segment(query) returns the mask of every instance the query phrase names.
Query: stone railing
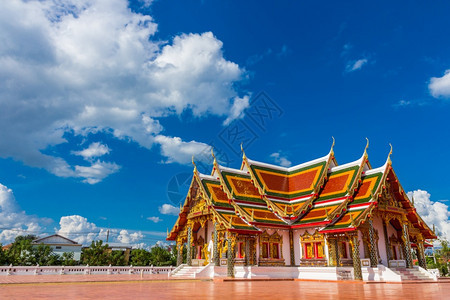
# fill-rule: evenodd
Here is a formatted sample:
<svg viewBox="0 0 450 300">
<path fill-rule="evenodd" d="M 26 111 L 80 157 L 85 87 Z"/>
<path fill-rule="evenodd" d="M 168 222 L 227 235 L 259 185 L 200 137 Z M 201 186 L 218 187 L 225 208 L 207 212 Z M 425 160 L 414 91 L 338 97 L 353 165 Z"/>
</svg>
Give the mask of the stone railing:
<svg viewBox="0 0 450 300">
<path fill-rule="evenodd" d="M 167 274 L 176 268 L 170 266 L 165 267 L 143 266 L 88 266 L 90 265 L 82 266 L 15 266 L 9 265 L 11 266 L 0 266 L 0 275 L 53 275 L 74 275 L 78 274 L 83 275 L 100 275 L 129 274 Z"/>
<path fill-rule="evenodd" d="M 404 267 L 405 269 L 406 265 L 406 261 L 404 260 L 389 260 L 389 267 Z"/>
<path fill-rule="evenodd" d="M 432 276 L 437 279 L 438 278 L 440 277 L 440 273 L 439 269 L 429 269 L 427 270 L 431 275 Z"/>
<path fill-rule="evenodd" d="M 182 264 L 178 266 L 179 267 L 174 268 L 169 272 L 168 273 L 168 277 L 170 277 L 177 273 L 178 271 L 188 265 L 186 264 Z"/>
</svg>

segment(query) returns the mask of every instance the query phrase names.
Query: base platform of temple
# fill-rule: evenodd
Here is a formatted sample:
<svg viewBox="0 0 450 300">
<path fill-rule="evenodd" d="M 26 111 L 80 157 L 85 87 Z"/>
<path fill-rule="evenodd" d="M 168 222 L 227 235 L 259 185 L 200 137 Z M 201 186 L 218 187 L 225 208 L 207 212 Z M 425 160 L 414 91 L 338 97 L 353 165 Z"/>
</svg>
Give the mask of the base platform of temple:
<svg viewBox="0 0 450 300">
<path fill-rule="evenodd" d="M 353 267 L 291 267 L 287 266 L 283 267 L 239 266 L 235 266 L 232 278 L 239 279 L 293 279 L 316 280 L 332 281 L 355 280 L 354 271 Z M 436 273 L 426 270 L 418 266 L 411 268 L 405 268 L 401 267 L 389 268 L 379 264 L 377 267 L 361 267 L 363 281 L 384 282 L 426 281 L 438 281 L 438 276 Z M 215 266 L 211 263 L 206 266 L 190 266 L 183 264 L 176 269 L 169 273 L 169 278 L 176 279 L 212 279 L 229 278 L 226 266 Z"/>
</svg>

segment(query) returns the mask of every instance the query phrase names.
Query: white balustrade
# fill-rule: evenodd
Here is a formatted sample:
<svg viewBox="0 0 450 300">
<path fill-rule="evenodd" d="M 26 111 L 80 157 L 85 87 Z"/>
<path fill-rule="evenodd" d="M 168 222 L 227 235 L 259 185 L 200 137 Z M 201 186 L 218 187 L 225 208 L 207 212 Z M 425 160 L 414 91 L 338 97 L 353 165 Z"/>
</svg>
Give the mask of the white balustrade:
<svg viewBox="0 0 450 300">
<path fill-rule="evenodd" d="M 11 266 L 0 266 L 0 276 L 5 275 L 74 275 L 78 274 L 91 275 L 104 275 L 127 274 L 167 274 L 176 268 L 172 266 L 157 267 L 151 266 L 88 266 L 90 265 L 82 266 L 15 266 L 9 265 Z"/>
<path fill-rule="evenodd" d="M 389 260 L 389 267 L 406 267 L 406 261 L 404 260 Z"/>
</svg>

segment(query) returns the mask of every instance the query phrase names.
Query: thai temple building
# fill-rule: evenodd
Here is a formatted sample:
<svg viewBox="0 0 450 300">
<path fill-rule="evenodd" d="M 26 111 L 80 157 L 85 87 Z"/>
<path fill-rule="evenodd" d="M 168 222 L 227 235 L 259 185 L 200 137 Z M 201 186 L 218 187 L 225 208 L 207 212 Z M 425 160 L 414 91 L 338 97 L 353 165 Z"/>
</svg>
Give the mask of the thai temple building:
<svg viewBox="0 0 450 300">
<path fill-rule="evenodd" d="M 390 157 L 392 148 L 384 165 L 373 169 L 367 155 L 368 143 L 361 157 L 355 161 L 338 165 L 333 151 L 334 141 L 328 155 L 288 168 L 251 160 L 244 151 L 240 170 L 221 166 L 215 158 L 211 174 L 199 174 L 194 162 L 193 179 L 175 225 L 168 233 L 167 240 L 176 242 L 178 250 L 178 267 L 174 275 L 191 272 L 210 277 L 221 276 L 249 278 L 253 277 L 286 278 L 380 280 L 400 281 L 415 272 L 417 277 L 431 275 L 427 272 L 424 250 L 427 240 L 436 239 L 436 235 L 418 215 L 413 202 L 407 196 L 394 171 Z M 187 258 L 184 265 L 181 254 L 185 246 L 187 251 Z M 418 261 L 418 266 L 414 266 L 413 259 Z"/>
</svg>

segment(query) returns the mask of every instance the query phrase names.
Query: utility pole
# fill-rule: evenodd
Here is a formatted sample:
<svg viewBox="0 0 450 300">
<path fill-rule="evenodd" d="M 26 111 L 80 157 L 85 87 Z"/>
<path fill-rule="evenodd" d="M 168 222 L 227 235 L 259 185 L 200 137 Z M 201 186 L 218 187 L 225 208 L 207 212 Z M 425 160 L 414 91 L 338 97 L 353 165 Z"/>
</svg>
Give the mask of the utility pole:
<svg viewBox="0 0 450 300">
<path fill-rule="evenodd" d="M 108 243 L 109 239 L 109 228 L 107 231 L 106 243 Z"/>
</svg>

